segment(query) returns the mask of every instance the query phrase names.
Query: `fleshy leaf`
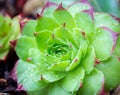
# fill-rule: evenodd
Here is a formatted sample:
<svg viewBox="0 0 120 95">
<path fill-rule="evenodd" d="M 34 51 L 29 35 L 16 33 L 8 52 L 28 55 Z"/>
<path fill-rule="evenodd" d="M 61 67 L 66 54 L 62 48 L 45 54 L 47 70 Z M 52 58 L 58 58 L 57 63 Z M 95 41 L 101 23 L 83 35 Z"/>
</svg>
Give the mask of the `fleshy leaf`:
<svg viewBox="0 0 120 95">
<path fill-rule="evenodd" d="M 75 3 L 74 3 L 68 7 L 68 10 L 72 15 L 74 17 L 76 13 L 80 12 L 81 11 L 88 10 L 92 7 L 90 5 L 86 3 L 77 2 Z"/>
<path fill-rule="evenodd" d="M 61 82 L 62 87 L 67 91 L 72 92 L 77 91 L 80 87 L 83 81 L 85 74 L 85 73 L 84 69 L 80 67 L 80 64 L 77 68 L 69 72 L 66 76 Z"/>
<path fill-rule="evenodd" d="M 81 64 L 81 66 L 85 69 L 85 73 L 87 74 L 91 74 L 89 73 L 94 69 L 95 59 L 95 52 L 93 47 L 91 46 L 89 46 L 86 54 L 84 59 L 82 59 Z"/>
<path fill-rule="evenodd" d="M 76 55 L 69 66 L 66 68 L 66 71 L 68 71 L 72 70 L 80 64 L 82 56 L 82 50 L 81 46 L 78 50 L 77 54 Z"/>
<path fill-rule="evenodd" d="M 64 28 L 59 28 L 55 30 L 55 37 L 56 37 L 61 40 L 64 41 L 69 41 L 70 42 L 76 46 L 77 46 L 77 45 L 72 35 L 72 33 L 69 33 L 71 32 Z"/>
<path fill-rule="evenodd" d="M 103 72 L 105 77 L 105 86 L 107 90 L 111 90 L 118 86 L 120 83 L 120 72 L 119 74 L 120 68 L 120 62 L 117 57 L 113 56 L 111 57 L 107 60 L 103 62 L 102 63 L 97 65 L 97 68 Z"/>
<path fill-rule="evenodd" d="M 51 2 L 47 1 L 46 5 L 42 8 L 41 13 L 42 16 L 45 16 L 53 18 L 53 14 L 56 9 L 58 6 L 56 3 Z"/>
<path fill-rule="evenodd" d="M 103 88 L 102 87 L 104 80 L 104 76 L 102 72 L 97 70 L 98 69 L 94 69 L 88 76 L 86 76 L 83 82 L 83 85 L 79 90 L 77 95 L 98 95 L 99 91 Z M 87 88 L 89 89 L 86 89 Z"/>
<path fill-rule="evenodd" d="M 18 82 L 19 83 L 23 85 L 26 91 L 35 91 L 36 89 L 36 91 L 43 88 L 43 87 L 47 86 L 47 83 L 45 83 L 42 81 L 40 81 L 40 72 L 38 66 L 36 65 L 31 64 L 26 62 L 22 60 L 20 60 L 19 59 L 18 64 L 16 68 L 17 72 Z"/>
<path fill-rule="evenodd" d="M 23 36 L 22 37 L 18 39 L 17 44 L 15 48 L 16 51 L 18 56 L 20 56 L 18 57 L 24 60 L 27 60 L 28 56 L 29 58 L 28 54 L 30 47 L 33 48 L 34 48 L 38 49 L 37 44 L 34 38 Z M 27 45 L 25 45 L 26 42 Z"/>
<path fill-rule="evenodd" d="M 94 39 L 91 44 L 93 47 L 94 47 L 97 59 L 101 61 L 108 59 L 110 57 L 114 43 L 112 37 L 111 33 L 107 30 L 100 28 L 96 30 L 95 38 Z"/>
<path fill-rule="evenodd" d="M 39 17 L 37 21 L 36 32 L 38 32 L 44 30 L 49 30 L 53 31 L 54 29 L 58 27 L 58 25 L 52 18 L 46 17 L 42 16 L 44 17 L 40 16 L 42 17 Z"/>
<path fill-rule="evenodd" d="M 69 92 L 68 92 L 62 88 L 59 82 L 55 83 L 53 83 L 50 87 L 48 94 L 49 95 L 59 95 L 57 94 L 62 95 L 77 95 L 75 93 Z"/>
<path fill-rule="evenodd" d="M 36 21 L 34 20 L 29 20 L 25 25 L 22 31 L 22 35 L 25 35 L 29 37 L 34 37 L 34 34 L 36 25 Z"/>
<path fill-rule="evenodd" d="M 57 9 L 54 13 L 54 17 L 56 21 L 56 23 L 57 21 L 60 26 L 65 24 L 65 26 L 66 28 L 71 30 L 76 26 L 73 18 L 69 12 L 67 10 L 63 9 Z"/>
<path fill-rule="evenodd" d="M 116 32 L 120 32 L 120 25 L 118 21 L 113 18 L 113 17 L 106 13 L 97 13 L 94 15 L 95 21 L 95 27 L 97 28 L 103 26 L 107 27 Z"/>
<path fill-rule="evenodd" d="M 84 32 L 88 39 L 89 37 L 89 40 L 92 40 L 94 33 L 94 24 L 92 19 L 90 15 L 86 13 L 82 12 L 80 12 L 75 15 L 75 19 L 77 26 L 82 30 L 80 31 Z M 87 23 L 86 24 L 86 22 L 87 22 Z M 85 28 L 85 26 L 86 26 L 86 27 Z"/>
<path fill-rule="evenodd" d="M 68 60 L 64 61 L 58 62 L 55 64 L 53 64 L 50 68 L 49 66 L 49 70 L 58 71 L 65 71 L 66 67 L 70 64 L 70 61 Z"/>
<path fill-rule="evenodd" d="M 55 71 L 47 70 L 49 71 L 45 71 L 42 73 L 42 77 L 45 81 L 50 82 L 54 82 L 59 80 L 63 78 L 64 76 L 65 78 L 66 72 L 62 71 Z"/>
<path fill-rule="evenodd" d="M 51 31 L 47 30 L 43 30 L 45 31 L 37 32 L 35 33 L 35 37 L 37 41 L 38 46 L 41 52 L 45 52 L 46 48 L 47 48 L 47 44 L 46 44 L 49 39 L 51 36 Z"/>
<path fill-rule="evenodd" d="M 73 35 L 75 36 L 73 36 L 76 42 L 78 47 L 81 47 L 83 52 L 82 57 L 84 57 L 87 51 L 87 49 L 89 42 L 87 38 L 86 39 L 86 34 L 83 34 L 85 33 L 78 28 L 74 28 L 73 31 L 74 29 Z"/>
</svg>

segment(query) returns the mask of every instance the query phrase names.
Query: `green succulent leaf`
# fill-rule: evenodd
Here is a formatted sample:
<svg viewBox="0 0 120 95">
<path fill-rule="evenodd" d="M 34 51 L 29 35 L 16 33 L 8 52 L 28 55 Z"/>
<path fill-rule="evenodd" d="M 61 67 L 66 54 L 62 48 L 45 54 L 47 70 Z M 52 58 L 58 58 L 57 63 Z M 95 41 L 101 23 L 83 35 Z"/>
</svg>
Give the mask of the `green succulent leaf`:
<svg viewBox="0 0 120 95">
<path fill-rule="evenodd" d="M 69 7 L 68 6 L 68 10 L 74 18 L 75 14 L 79 13 L 80 11 L 89 10 L 91 8 L 90 5 L 89 5 L 86 3 L 82 4 L 84 3 L 78 2 L 80 3 L 75 3 Z"/>
<path fill-rule="evenodd" d="M 36 32 L 38 32 L 44 30 L 49 30 L 53 31 L 54 29 L 58 27 L 58 25 L 52 18 L 48 17 L 40 16 L 42 17 L 39 17 L 37 21 Z"/>
<path fill-rule="evenodd" d="M 28 37 L 26 36 L 22 36 L 22 37 L 18 39 L 18 43 L 20 44 L 17 44 L 15 48 L 17 53 L 17 54 L 21 59 L 26 60 L 29 58 L 28 53 L 30 48 L 29 47 L 35 48 L 38 49 L 37 44 L 35 40 L 35 38 Z M 25 45 L 26 42 L 27 45 Z"/>
<path fill-rule="evenodd" d="M 78 50 L 78 52 L 74 58 L 71 63 L 66 69 L 66 71 L 71 71 L 72 70 L 80 64 L 82 56 L 82 50 L 81 46 Z"/>
<path fill-rule="evenodd" d="M 64 95 L 77 95 L 75 93 L 69 92 L 62 88 L 62 87 L 58 81 L 57 83 L 53 83 L 50 87 L 48 94 L 49 95 L 59 95 L 57 94 Z"/>
<path fill-rule="evenodd" d="M 99 13 L 101 14 L 97 13 L 94 15 L 95 21 L 95 27 L 97 28 L 103 26 L 107 27 L 116 32 L 120 32 L 120 25 L 118 21 L 113 18 L 113 17 L 106 13 Z"/>
<path fill-rule="evenodd" d="M 112 56 L 107 60 L 105 61 L 100 64 L 97 65 L 97 69 L 101 70 L 104 74 L 105 78 L 105 86 L 106 90 L 110 90 L 115 88 L 116 87 L 120 84 L 120 76 L 119 72 L 120 68 L 120 62 L 116 56 Z"/>
<path fill-rule="evenodd" d="M 66 27 L 66 28 L 71 30 L 76 26 L 73 18 L 69 12 L 67 10 L 63 9 L 59 9 L 54 12 L 54 17 L 57 23 L 61 26 L 62 25 Z M 62 15 L 61 16 L 61 14 L 62 14 Z"/>
<path fill-rule="evenodd" d="M 18 38 L 20 31 L 19 19 L 16 17 L 12 18 L 12 19 L 8 16 L 4 16 L 4 18 L 1 14 L 0 17 L 0 60 L 5 60 L 6 57 L 10 49 L 10 41 L 16 40 Z"/>
<path fill-rule="evenodd" d="M 66 76 L 61 82 L 62 87 L 67 91 L 72 92 L 76 92 L 80 87 L 83 81 L 85 74 L 85 73 L 84 69 L 80 67 L 80 64 L 76 69 L 69 72 Z"/>
<path fill-rule="evenodd" d="M 82 12 L 78 12 L 80 13 L 75 14 L 75 20 L 77 25 L 81 30 L 81 31 L 85 33 L 85 34 L 89 39 L 90 41 L 93 37 L 94 33 L 94 24 L 92 19 L 90 15 L 86 13 Z M 87 23 L 86 24 L 86 22 L 87 22 Z M 85 26 L 86 26 L 86 27 L 85 28 Z"/>
<path fill-rule="evenodd" d="M 98 94 L 100 91 L 102 87 L 104 80 L 104 76 L 102 72 L 96 69 L 95 69 L 87 76 L 86 76 L 83 82 L 83 86 L 80 88 L 77 94 L 78 95 L 98 95 Z M 86 89 L 87 88 L 89 89 Z"/>
<path fill-rule="evenodd" d="M 95 56 L 95 51 L 93 47 L 91 46 L 89 46 L 86 54 L 84 59 L 82 59 L 81 64 L 81 66 L 85 69 L 85 73 L 88 74 L 92 73 L 90 72 L 94 69 L 96 54 Z"/>
<path fill-rule="evenodd" d="M 113 41 L 112 36 L 110 32 L 104 29 L 100 28 L 96 30 L 95 38 L 94 39 L 91 43 L 92 46 L 94 47 L 97 59 L 101 61 L 108 59 L 111 55 L 112 49 L 114 44 Z"/>
<path fill-rule="evenodd" d="M 46 44 L 49 39 L 51 36 L 51 31 L 47 30 L 43 30 L 45 31 L 37 32 L 35 33 L 35 37 L 37 41 L 38 46 L 41 52 L 45 52 L 46 48 L 47 48 L 47 44 Z"/>
<path fill-rule="evenodd" d="M 36 29 L 36 22 L 37 24 L 36 20 L 29 20 L 25 25 L 22 31 L 22 35 L 25 35 L 29 37 L 34 37 L 35 27 Z"/>
<path fill-rule="evenodd" d="M 36 91 L 43 88 L 44 86 L 45 88 L 48 84 L 40 80 L 41 76 L 40 73 L 41 75 L 41 73 L 37 65 L 32 64 L 25 62 L 27 61 L 20 60 L 18 61 L 17 70 L 17 77 L 19 77 L 18 82 L 22 84 L 23 85 L 24 85 L 25 90 L 28 91 L 35 91 L 36 89 Z"/>
</svg>

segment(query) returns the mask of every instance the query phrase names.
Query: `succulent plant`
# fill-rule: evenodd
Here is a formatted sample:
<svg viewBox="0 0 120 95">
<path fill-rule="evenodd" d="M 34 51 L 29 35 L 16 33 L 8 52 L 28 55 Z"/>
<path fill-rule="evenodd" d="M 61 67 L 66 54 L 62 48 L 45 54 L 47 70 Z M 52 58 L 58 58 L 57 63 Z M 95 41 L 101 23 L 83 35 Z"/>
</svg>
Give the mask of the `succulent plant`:
<svg viewBox="0 0 120 95">
<path fill-rule="evenodd" d="M 18 61 L 15 68 L 16 70 L 16 75 L 18 79 L 18 83 L 20 83 L 27 92 L 31 95 L 96 95 L 104 93 L 104 86 L 105 84 L 105 91 L 109 91 L 113 89 L 120 84 L 120 73 L 119 75 L 120 67 L 120 60 L 119 62 L 120 54 L 120 25 L 118 21 L 110 15 L 106 13 L 100 13 L 94 12 L 92 7 L 87 0 L 82 0 L 75 3 L 66 8 L 62 7 L 62 4 L 57 5 L 57 4 L 50 2 L 49 1 L 38 16 L 37 20 L 29 20 L 23 28 L 21 37 L 17 41 L 15 49 L 20 59 Z"/>
<path fill-rule="evenodd" d="M 8 16 L 6 16 L 0 15 L 0 60 L 4 60 L 6 57 L 10 49 L 10 43 L 9 45 L 10 41 L 16 40 L 15 39 L 19 36 L 20 32 L 20 27 L 18 17 L 16 17 L 12 19 Z"/>
</svg>

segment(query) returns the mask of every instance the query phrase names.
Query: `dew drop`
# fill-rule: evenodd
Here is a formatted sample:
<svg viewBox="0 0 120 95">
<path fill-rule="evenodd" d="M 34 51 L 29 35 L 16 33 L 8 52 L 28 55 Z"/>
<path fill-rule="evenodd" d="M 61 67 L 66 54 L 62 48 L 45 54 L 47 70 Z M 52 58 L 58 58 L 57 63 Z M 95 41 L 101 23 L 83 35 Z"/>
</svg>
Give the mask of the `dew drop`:
<svg viewBox="0 0 120 95">
<path fill-rule="evenodd" d="M 100 24 L 100 26 L 104 26 L 104 24 Z"/>
<path fill-rule="evenodd" d="M 87 8 L 86 4 L 84 7 L 83 5 L 83 9 L 86 9 Z"/>
</svg>

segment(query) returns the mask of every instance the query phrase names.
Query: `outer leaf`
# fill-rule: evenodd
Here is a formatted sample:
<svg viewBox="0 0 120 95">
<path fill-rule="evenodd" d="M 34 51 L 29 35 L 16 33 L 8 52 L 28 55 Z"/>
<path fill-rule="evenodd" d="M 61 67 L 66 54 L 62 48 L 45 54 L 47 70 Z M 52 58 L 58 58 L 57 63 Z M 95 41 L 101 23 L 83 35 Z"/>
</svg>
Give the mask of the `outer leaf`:
<svg viewBox="0 0 120 95">
<path fill-rule="evenodd" d="M 36 32 L 38 32 L 44 30 L 49 30 L 53 31 L 54 29 L 58 27 L 58 25 L 52 18 L 46 17 L 39 17 L 37 21 Z"/>
<path fill-rule="evenodd" d="M 29 59 L 28 52 L 30 48 L 34 48 L 38 49 L 37 46 L 37 44 L 34 38 L 23 36 L 22 37 L 18 39 L 16 47 L 15 47 L 17 54 L 19 57 L 20 58 L 24 60 L 27 60 L 28 57 Z M 26 42 L 27 45 L 25 45 Z"/>
<path fill-rule="evenodd" d="M 25 35 L 30 37 L 34 37 L 34 32 L 36 32 L 35 29 L 36 25 L 36 21 L 34 20 L 29 20 L 25 25 L 22 31 L 22 35 Z"/>
<path fill-rule="evenodd" d="M 96 30 L 95 38 L 92 42 L 91 45 L 94 47 L 97 59 L 101 61 L 105 60 L 109 58 L 111 54 L 114 42 L 113 44 L 113 41 L 112 36 L 110 32 L 101 28 L 100 28 Z"/>
<path fill-rule="evenodd" d="M 61 87 L 60 83 L 53 83 L 50 87 L 48 95 L 59 95 L 57 94 L 62 95 L 77 95 L 75 93 L 69 92 L 68 92 Z"/>
<path fill-rule="evenodd" d="M 72 15 L 74 18 L 75 14 L 76 14 L 81 11 L 88 10 L 92 7 L 86 3 L 76 2 L 78 3 L 73 3 L 69 8 L 68 6 L 68 10 Z"/>
<path fill-rule="evenodd" d="M 40 80 L 40 72 L 38 66 L 31 64 L 28 63 L 22 60 L 19 60 L 18 63 L 17 67 L 15 68 L 17 68 L 17 72 L 18 82 L 23 85 L 26 91 L 33 91 L 41 89 L 47 85 L 47 84 L 41 81 Z"/>
<path fill-rule="evenodd" d="M 81 30 L 81 31 L 85 33 L 85 35 L 90 39 L 88 40 L 92 40 L 94 33 L 94 26 L 91 16 L 89 14 L 81 12 L 77 13 L 75 16 L 75 20 L 77 25 Z M 86 24 L 86 22 L 87 22 L 87 23 Z M 86 27 L 85 28 L 85 26 L 86 26 Z"/>
<path fill-rule="evenodd" d="M 95 51 L 93 47 L 91 46 L 89 46 L 86 54 L 84 59 L 81 61 L 81 65 L 85 70 L 86 74 L 90 74 L 90 72 L 94 69 L 95 59 Z"/>
<path fill-rule="evenodd" d="M 119 70 L 120 72 L 120 62 L 117 57 L 113 56 L 111 57 L 107 60 L 103 62 L 102 63 L 97 65 L 97 68 L 103 72 L 105 77 L 105 86 L 107 90 L 109 90 L 113 89 L 119 85 L 120 83 L 120 75 Z"/>
<path fill-rule="evenodd" d="M 69 12 L 67 10 L 63 9 L 59 9 L 54 12 L 54 17 L 56 21 L 56 23 L 57 21 L 59 25 L 63 25 L 63 27 L 65 23 L 65 27 L 71 30 L 76 26 L 73 18 Z"/>
<path fill-rule="evenodd" d="M 97 70 L 98 69 L 95 69 L 91 72 L 92 73 L 85 77 L 85 78 L 83 82 L 83 85 L 79 90 L 77 95 L 98 95 L 99 91 L 103 88 L 102 87 L 104 80 L 104 76 L 102 72 Z M 86 89 L 87 88 L 89 89 Z"/>
<path fill-rule="evenodd" d="M 103 26 L 107 27 L 112 30 L 116 32 L 120 32 L 120 25 L 118 21 L 113 18 L 113 17 L 106 13 L 99 13 L 101 14 L 97 13 L 94 15 L 95 21 L 95 27 L 97 28 Z"/>
<path fill-rule="evenodd" d="M 63 80 L 61 82 L 63 83 L 61 83 L 63 88 L 68 91 L 70 92 L 74 92 L 78 90 L 80 87 L 83 81 L 85 74 L 84 70 L 85 69 L 81 68 L 80 64 L 77 68 L 69 72 Z"/>
<path fill-rule="evenodd" d="M 37 31 L 35 35 L 37 42 L 38 46 L 41 52 L 45 52 L 46 48 L 47 48 L 47 44 L 46 44 L 48 40 L 49 40 L 52 35 L 51 36 L 51 31 L 47 30 L 43 30 L 45 31 L 38 32 Z"/>
</svg>

